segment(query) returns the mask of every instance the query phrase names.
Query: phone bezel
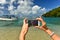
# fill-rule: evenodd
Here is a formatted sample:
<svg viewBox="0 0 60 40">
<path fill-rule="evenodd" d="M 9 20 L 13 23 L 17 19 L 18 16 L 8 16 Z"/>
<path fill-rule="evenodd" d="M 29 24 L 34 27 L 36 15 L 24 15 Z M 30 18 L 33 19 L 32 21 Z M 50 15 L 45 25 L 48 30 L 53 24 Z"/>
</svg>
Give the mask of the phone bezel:
<svg viewBox="0 0 60 40">
<path fill-rule="evenodd" d="M 38 26 L 40 26 L 40 21 L 38 21 Z"/>
<path fill-rule="evenodd" d="M 38 26 L 40 26 L 40 21 L 38 21 Z M 33 19 L 30 21 L 34 20 L 36 19 Z M 28 21 L 29 21 L 29 20 L 28 19 Z"/>
</svg>

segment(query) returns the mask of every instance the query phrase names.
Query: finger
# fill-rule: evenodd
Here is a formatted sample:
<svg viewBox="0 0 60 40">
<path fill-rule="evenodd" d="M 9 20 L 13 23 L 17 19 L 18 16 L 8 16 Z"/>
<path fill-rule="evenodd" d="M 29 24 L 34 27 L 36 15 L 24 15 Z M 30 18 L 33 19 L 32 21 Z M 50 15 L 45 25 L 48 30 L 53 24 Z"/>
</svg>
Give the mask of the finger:
<svg viewBox="0 0 60 40">
<path fill-rule="evenodd" d="M 41 18 L 42 19 L 41 15 L 39 18 L 35 18 L 38 20 Z"/>
<path fill-rule="evenodd" d="M 36 28 L 40 28 L 40 26 L 35 26 Z"/>
<path fill-rule="evenodd" d="M 37 18 L 35 19 L 41 22 L 40 18 Z"/>
<path fill-rule="evenodd" d="M 24 24 L 28 23 L 27 22 L 27 18 L 24 19 Z"/>
<path fill-rule="evenodd" d="M 25 19 L 24 18 L 23 23 L 25 23 Z"/>
<path fill-rule="evenodd" d="M 42 18 L 42 16 L 39 17 Z"/>
<path fill-rule="evenodd" d="M 39 18 L 36 18 L 36 20 L 39 20 Z"/>
<path fill-rule="evenodd" d="M 42 26 L 39 28 L 42 29 Z"/>
</svg>

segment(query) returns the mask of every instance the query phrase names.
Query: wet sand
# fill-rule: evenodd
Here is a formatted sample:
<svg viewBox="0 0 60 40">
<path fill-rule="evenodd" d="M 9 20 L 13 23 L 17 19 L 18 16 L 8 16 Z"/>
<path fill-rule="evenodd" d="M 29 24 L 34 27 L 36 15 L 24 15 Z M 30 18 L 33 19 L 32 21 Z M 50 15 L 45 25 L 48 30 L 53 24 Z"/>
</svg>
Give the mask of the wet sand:
<svg viewBox="0 0 60 40">
<path fill-rule="evenodd" d="M 21 27 L 0 27 L 0 40 L 19 40 L 19 36 L 21 29 Z M 40 30 L 33 27 L 30 27 L 28 32 L 26 36 L 26 40 L 51 40 L 51 39 L 48 34 L 47 34 L 43 31 Z"/>
</svg>

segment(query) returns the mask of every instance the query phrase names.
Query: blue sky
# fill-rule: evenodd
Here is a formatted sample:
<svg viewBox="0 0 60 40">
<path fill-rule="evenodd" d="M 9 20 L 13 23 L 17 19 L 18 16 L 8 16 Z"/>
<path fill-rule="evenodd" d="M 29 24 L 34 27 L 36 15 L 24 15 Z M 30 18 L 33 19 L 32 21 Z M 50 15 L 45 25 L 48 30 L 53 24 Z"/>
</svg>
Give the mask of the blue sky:
<svg viewBox="0 0 60 40">
<path fill-rule="evenodd" d="M 33 0 L 33 2 L 34 4 L 39 6 L 44 7 L 48 10 L 55 8 L 59 6 L 60 6 L 60 0 Z M 6 0 L 9 1 L 11 0 Z M 17 1 L 18 1 L 19 0 L 17 0 Z"/>
<path fill-rule="evenodd" d="M 41 15 L 47 12 L 48 11 L 60 6 L 60 0 L 32 0 L 34 1 L 30 0 L 0 0 L 0 13 L 3 14 L 7 14 L 11 13 L 16 14 L 14 13 L 19 14 L 17 13 L 21 14 L 26 15 L 33 13 L 31 14 L 37 14 L 38 12 L 38 15 Z"/>
<path fill-rule="evenodd" d="M 53 9 L 59 6 L 60 6 L 60 0 L 34 0 L 35 5 L 40 5 L 38 6 L 44 7 L 48 10 Z"/>
</svg>

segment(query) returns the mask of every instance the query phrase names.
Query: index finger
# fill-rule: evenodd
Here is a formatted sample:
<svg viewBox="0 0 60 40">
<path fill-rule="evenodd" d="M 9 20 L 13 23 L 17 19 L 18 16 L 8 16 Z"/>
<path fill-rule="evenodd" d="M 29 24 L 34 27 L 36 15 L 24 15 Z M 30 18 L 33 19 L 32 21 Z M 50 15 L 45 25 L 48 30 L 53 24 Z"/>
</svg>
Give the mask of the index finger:
<svg viewBox="0 0 60 40">
<path fill-rule="evenodd" d="M 26 17 L 23 22 L 24 22 L 25 25 L 28 21 Z"/>
<path fill-rule="evenodd" d="M 36 20 L 41 21 L 40 18 L 36 18 Z"/>
</svg>

